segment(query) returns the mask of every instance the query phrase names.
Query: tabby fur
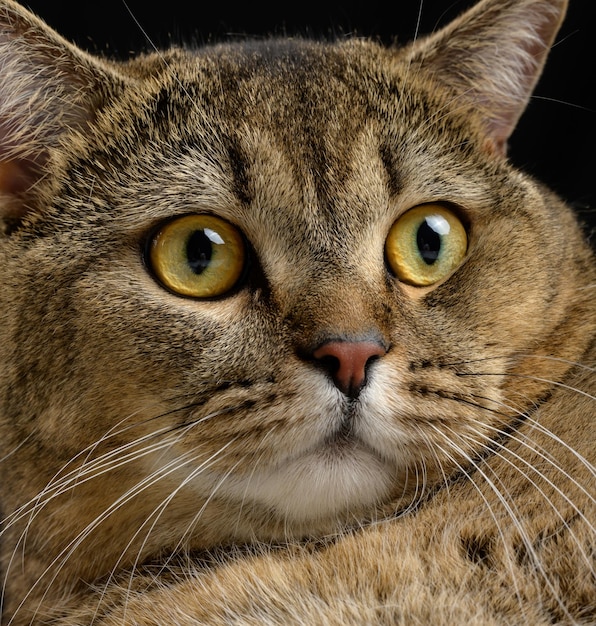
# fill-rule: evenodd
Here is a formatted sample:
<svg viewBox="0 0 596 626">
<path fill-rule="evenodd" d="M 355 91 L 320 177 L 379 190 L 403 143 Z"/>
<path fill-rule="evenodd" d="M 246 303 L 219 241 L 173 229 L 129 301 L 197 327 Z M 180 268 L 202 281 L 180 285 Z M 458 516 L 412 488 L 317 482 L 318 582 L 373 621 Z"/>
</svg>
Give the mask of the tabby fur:
<svg viewBox="0 0 596 626">
<path fill-rule="evenodd" d="M 524 109 L 564 15 L 565 0 L 483 0 L 444 29 L 401 48 L 354 38 L 333 42 L 280 39 L 223 43 L 194 50 L 176 48 L 121 62 L 95 58 L 69 44 L 13 0 L 0 0 L 0 318 L 0 471 L 2 624 L 455 624 L 596 624 L 595 553 L 595 261 L 576 218 L 561 199 L 508 162 L 507 141 Z M 242 230 L 251 260 L 239 285 L 222 297 L 207 300 L 177 296 L 156 280 L 145 253 L 157 228 L 180 215 L 213 214 Z M 409 208 L 436 202 L 457 212 L 469 234 L 466 257 L 447 277 L 425 288 L 404 284 L 388 268 L 384 250 L 389 229 Z M 358 390 L 341 383 L 330 359 L 316 356 L 329 345 L 377 345 Z"/>
</svg>

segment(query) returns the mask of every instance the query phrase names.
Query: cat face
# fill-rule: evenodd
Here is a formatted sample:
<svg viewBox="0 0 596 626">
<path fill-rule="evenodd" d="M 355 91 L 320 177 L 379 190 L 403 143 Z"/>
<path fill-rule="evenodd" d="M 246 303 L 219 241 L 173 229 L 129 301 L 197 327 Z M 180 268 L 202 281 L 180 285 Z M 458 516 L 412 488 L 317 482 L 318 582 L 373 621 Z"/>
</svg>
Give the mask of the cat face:
<svg viewBox="0 0 596 626">
<path fill-rule="evenodd" d="M 54 205 L 27 226 L 37 236 L 16 259 L 20 302 L 40 302 L 22 318 L 30 329 L 20 367 L 49 381 L 38 390 L 40 410 L 58 413 L 43 429 L 69 457 L 85 449 L 134 451 L 135 482 L 154 475 L 156 492 L 173 478 L 190 497 L 232 500 L 242 509 L 264 508 L 289 527 L 370 508 L 403 492 L 408 505 L 432 476 L 453 471 L 507 423 L 505 415 L 523 409 L 528 402 L 504 394 L 503 377 L 553 323 L 554 305 L 547 296 L 561 249 L 552 245 L 559 224 L 533 184 L 511 171 L 504 158 L 487 149 L 473 119 L 451 98 L 422 85 L 421 72 L 363 43 L 333 47 L 300 43 L 267 44 L 216 49 L 211 55 L 180 54 L 160 60 L 159 80 L 148 70 L 140 95 L 123 86 L 116 105 L 99 110 L 84 151 L 66 163 Z M 234 270 L 218 267 L 217 250 L 230 257 Z M 425 246 L 439 255 L 437 260 L 423 260 Z M 224 243 L 202 242 L 212 232 Z M 202 295 L 201 282 L 216 290 Z M 203 253 L 203 268 L 191 267 Z"/>
<path fill-rule="evenodd" d="M 21 459 L 36 458 L 35 471 L 16 476 L 3 464 L 3 480 L 15 485 L 9 507 L 42 491 L 42 508 L 53 511 L 54 554 L 61 559 L 71 542 L 122 555 L 253 538 L 270 539 L 333 531 L 345 522 L 414 507 L 433 486 L 466 467 L 542 398 L 565 359 L 577 359 L 573 323 L 584 305 L 579 288 L 590 272 L 590 258 L 571 214 L 556 198 L 508 165 L 503 146 L 534 81 L 540 57 L 531 68 L 519 43 L 512 43 L 507 61 L 516 68 L 524 93 L 502 95 L 487 54 L 444 80 L 444 33 L 420 45 L 398 51 L 359 41 L 330 44 L 284 41 L 223 45 L 196 52 L 172 51 L 119 66 L 91 61 L 68 48 L 83 68 L 66 85 L 46 82 L 36 87 L 45 99 L 40 115 L 70 98 L 68 131 L 59 134 L 47 120 L 43 149 L 16 160 L 22 180 L 35 177 L 35 186 L 13 193 L 3 244 L 3 438 Z M 499 13 L 498 3 L 488 3 L 480 17 L 474 13 L 459 25 L 461 42 Z M 483 98 L 457 83 L 466 73 Z M 554 352 L 561 361 L 546 365 L 536 357 Z M 37 137 L 28 124 L 22 132 L 30 143 Z M 50 75 L 58 60 L 43 66 Z"/>
</svg>

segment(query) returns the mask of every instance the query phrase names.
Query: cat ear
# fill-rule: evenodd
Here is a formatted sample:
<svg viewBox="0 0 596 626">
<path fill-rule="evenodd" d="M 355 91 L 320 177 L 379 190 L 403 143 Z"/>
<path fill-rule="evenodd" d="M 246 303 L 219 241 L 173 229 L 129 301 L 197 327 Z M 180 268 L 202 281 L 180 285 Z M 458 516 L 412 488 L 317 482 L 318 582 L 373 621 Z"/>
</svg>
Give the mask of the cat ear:
<svg viewBox="0 0 596 626">
<path fill-rule="evenodd" d="M 41 21 L 11 0 L 0 0 L 0 219 L 7 221 L 21 219 L 28 209 L 28 197 L 43 174 L 44 167 L 53 148 L 59 145 L 61 136 L 70 129 L 79 127 L 92 116 L 99 91 L 98 84 L 104 66 L 64 40 Z"/>
<path fill-rule="evenodd" d="M 483 115 L 490 147 L 505 153 L 507 141 L 524 109 L 541 73 L 548 53 L 565 14 L 568 0 L 483 0 L 440 31 L 411 45 L 410 62 L 427 68 L 439 81 L 457 90 L 463 106 L 472 106 Z"/>
</svg>

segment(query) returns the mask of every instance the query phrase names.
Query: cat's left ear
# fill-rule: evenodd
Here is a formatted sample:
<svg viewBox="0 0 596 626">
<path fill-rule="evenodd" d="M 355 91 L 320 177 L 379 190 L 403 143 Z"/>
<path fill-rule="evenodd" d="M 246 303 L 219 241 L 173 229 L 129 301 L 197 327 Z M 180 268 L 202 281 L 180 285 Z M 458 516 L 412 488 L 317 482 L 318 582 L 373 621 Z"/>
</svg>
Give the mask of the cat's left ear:
<svg viewBox="0 0 596 626">
<path fill-rule="evenodd" d="M 411 45 L 409 59 L 412 64 L 420 65 L 430 71 L 437 80 L 454 89 L 463 107 L 473 107 L 483 116 L 489 143 L 494 150 L 505 153 L 507 141 L 524 109 L 539 78 L 548 53 L 564 17 L 568 2 L 564 0 L 483 0 L 443 29 Z"/>
<path fill-rule="evenodd" d="M 0 0 L 0 221 L 17 222 L 33 207 L 36 184 L 45 174 L 44 169 L 53 150 L 58 147 L 64 134 L 75 128 L 80 128 L 94 115 L 103 91 L 102 86 L 109 82 L 110 67 L 88 55 L 63 39 L 36 17 L 12 0 Z"/>
</svg>

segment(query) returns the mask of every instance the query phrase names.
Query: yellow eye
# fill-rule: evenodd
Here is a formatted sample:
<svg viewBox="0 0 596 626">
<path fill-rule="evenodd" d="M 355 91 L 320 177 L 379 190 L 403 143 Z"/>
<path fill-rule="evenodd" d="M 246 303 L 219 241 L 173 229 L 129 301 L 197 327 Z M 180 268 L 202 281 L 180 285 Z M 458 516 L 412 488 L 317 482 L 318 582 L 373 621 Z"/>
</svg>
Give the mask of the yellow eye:
<svg viewBox="0 0 596 626">
<path fill-rule="evenodd" d="M 180 295 L 197 298 L 206 298 L 220 296 L 233 288 L 243 274 L 246 260 L 245 244 L 241 233 L 231 224 L 213 215 L 185 215 L 168 223 L 160 229 L 150 242 L 149 251 L 149 260 L 151 268 L 161 283 L 170 290 Z"/>
<path fill-rule="evenodd" d="M 444 206 L 436 204 L 428 204 L 415 207 L 404 214 L 391 227 L 385 245 L 385 251 L 388 264 L 400 281 L 416 286 L 426 286 L 434 284 L 447 276 L 461 263 L 467 252 L 467 239 L 466 230 L 456 215 Z"/>
</svg>

